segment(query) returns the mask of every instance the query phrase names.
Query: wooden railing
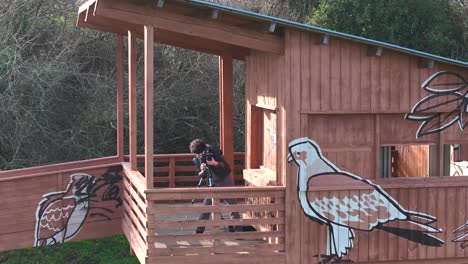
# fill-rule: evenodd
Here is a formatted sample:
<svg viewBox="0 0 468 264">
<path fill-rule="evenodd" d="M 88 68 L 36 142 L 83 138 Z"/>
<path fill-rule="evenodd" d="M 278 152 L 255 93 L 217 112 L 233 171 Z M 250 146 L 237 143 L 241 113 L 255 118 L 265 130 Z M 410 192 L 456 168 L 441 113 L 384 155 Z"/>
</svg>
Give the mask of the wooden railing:
<svg viewBox="0 0 468 264">
<path fill-rule="evenodd" d="M 285 263 L 284 225 L 285 199 L 285 187 L 238 187 L 155 189 L 145 191 L 148 202 L 148 256 L 151 263 L 181 263 L 194 260 L 198 263 L 255 263 L 263 262 L 272 263 Z M 208 213 L 212 214 L 209 220 L 198 220 L 199 214 Z M 195 228 L 203 225 L 206 229 L 203 234 L 194 234 Z M 229 212 L 238 212 L 241 216 L 240 220 L 229 217 Z M 235 199 L 238 203 L 228 205 L 221 203 L 226 199 Z M 251 204 L 252 199 L 260 199 L 271 203 Z M 212 199 L 213 205 L 203 205 L 202 201 L 207 198 Z M 242 232 L 252 227 L 262 226 L 266 228 Z M 229 227 L 235 227 L 236 232 L 229 232 Z M 195 203 L 189 202 L 195 198 Z M 257 216 L 257 218 L 252 218 L 248 216 Z M 166 203 L 173 200 L 171 204 Z"/>
<path fill-rule="evenodd" d="M 148 218 L 146 202 L 146 196 L 145 192 L 146 188 L 146 183 L 142 174 L 138 171 L 132 171 L 130 168 L 130 164 L 125 162 L 126 163 L 122 163 L 123 168 L 122 195 L 123 204 L 122 221 L 122 229 L 129 242 L 131 250 L 138 258 L 141 263 L 147 263 L 147 250 L 148 232 L 147 228 L 148 224 Z"/>
<path fill-rule="evenodd" d="M 198 178 L 195 174 L 195 169 L 192 160 L 194 156 L 193 154 L 156 154 L 154 157 L 154 181 L 155 187 L 170 187 L 168 188 L 195 186 L 198 182 Z M 234 179 L 238 182 L 243 181 L 242 175 L 242 171 L 245 167 L 244 163 L 245 155 L 243 152 L 236 152 L 234 155 L 234 162 L 233 171 Z M 137 156 L 138 169 L 143 175 L 144 171 L 144 156 L 142 155 Z M 127 156 L 125 160 L 129 160 Z"/>
<path fill-rule="evenodd" d="M 116 156 L 96 159 L 72 162 L 5 171 L 0 172 L 0 251 L 31 247 L 35 245 L 41 245 L 41 241 L 47 234 L 53 235 L 52 231 L 38 225 L 38 220 L 41 216 L 39 209 L 45 200 L 53 201 L 57 205 L 61 204 L 60 199 L 65 199 L 65 192 L 72 183 L 71 175 L 78 173 L 87 174 L 98 179 L 110 169 L 118 170 L 121 162 Z M 116 207 L 118 203 L 117 199 L 103 200 L 101 193 L 105 188 L 97 190 L 94 184 L 98 181 L 88 181 L 86 190 L 93 193 L 88 193 L 93 199 L 82 198 L 82 201 L 87 203 L 89 212 L 82 223 L 73 223 L 81 226 L 73 240 L 92 239 L 121 233 L 121 207 Z M 62 243 L 62 240 L 55 243 Z"/>
</svg>

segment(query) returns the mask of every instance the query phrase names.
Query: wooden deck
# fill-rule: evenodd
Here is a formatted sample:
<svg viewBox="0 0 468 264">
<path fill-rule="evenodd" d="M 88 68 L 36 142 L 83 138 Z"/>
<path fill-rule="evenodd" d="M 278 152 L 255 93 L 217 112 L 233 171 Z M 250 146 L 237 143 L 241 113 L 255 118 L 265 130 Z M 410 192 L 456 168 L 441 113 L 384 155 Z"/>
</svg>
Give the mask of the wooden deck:
<svg viewBox="0 0 468 264">
<path fill-rule="evenodd" d="M 181 187 L 191 180 L 192 187 L 198 178 L 186 174 L 193 174 L 193 167 L 188 162 L 192 157 L 188 155 L 171 155 L 166 158 L 159 157 L 155 163 L 154 186 L 169 185 L 179 188 L 156 187 L 146 190 L 146 179 L 139 170 L 131 170 L 129 163 L 123 162 L 123 209 L 122 224 L 123 230 L 131 245 L 132 250 L 142 263 L 185 263 L 190 260 L 200 263 L 257 263 L 264 260 L 273 263 L 286 263 L 284 238 L 285 212 L 285 187 L 272 186 L 266 187 L 247 187 L 246 186 L 206 188 Z M 241 181 L 243 165 L 235 162 L 236 179 Z M 254 226 L 256 231 L 246 232 L 238 231 L 241 226 Z M 211 213 L 209 220 L 198 220 L 198 216 L 203 213 Z M 206 226 L 206 231 L 201 234 L 194 234 L 197 226 Z M 239 212 L 241 219 L 233 219 L 229 216 L 231 212 Z M 225 204 L 223 199 L 236 199 L 236 204 Z M 228 226 L 238 226 L 237 232 L 229 232 Z M 203 205 L 202 200 L 212 199 L 212 205 Z"/>
</svg>

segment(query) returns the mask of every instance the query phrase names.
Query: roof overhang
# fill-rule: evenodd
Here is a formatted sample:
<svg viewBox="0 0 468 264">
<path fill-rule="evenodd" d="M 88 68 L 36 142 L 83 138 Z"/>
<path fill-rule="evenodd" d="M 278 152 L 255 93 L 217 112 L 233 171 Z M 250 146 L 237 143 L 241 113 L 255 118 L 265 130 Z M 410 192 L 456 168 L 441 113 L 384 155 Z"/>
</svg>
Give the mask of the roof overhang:
<svg viewBox="0 0 468 264">
<path fill-rule="evenodd" d="M 154 26 L 154 36 L 155 42 L 217 55 L 230 54 L 236 59 L 243 59 L 253 50 L 279 54 L 283 53 L 284 41 L 281 31 L 276 29 L 271 23 L 250 19 L 244 19 L 238 16 L 232 16 L 226 13 L 219 14 L 217 9 L 190 4 L 184 1 L 165 1 L 163 7 L 158 6 L 158 1 L 140 0 L 90 0 L 81 6 L 79 10 L 77 25 L 84 28 L 125 35 L 131 30 L 139 38 L 143 38 L 143 31 L 144 25 Z"/>
</svg>

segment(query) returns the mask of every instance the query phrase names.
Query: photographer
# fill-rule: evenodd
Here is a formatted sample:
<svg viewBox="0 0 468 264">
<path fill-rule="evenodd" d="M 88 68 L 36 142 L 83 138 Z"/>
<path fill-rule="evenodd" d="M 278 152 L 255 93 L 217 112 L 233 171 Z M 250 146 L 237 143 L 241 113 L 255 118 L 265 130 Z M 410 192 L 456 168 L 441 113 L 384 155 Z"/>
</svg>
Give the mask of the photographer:
<svg viewBox="0 0 468 264">
<path fill-rule="evenodd" d="M 234 186 L 234 180 L 230 174 L 231 170 L 229 164 L 225 161 L 221 152 L 200 139 L 195 139 L 189 144 L 190 152 L 195 154 L 193 161 L 196 168 L 197 174 L 200 178 L 206 179 L 208 187 L 219 187 Z M 199 220 L 209 220 L 211 213 L 202 213 L 199 218 Z M 223 199 L 224 202 L 228 204 L 237 204 L 236 199 Z M 205 205 L 212 205 L 212 198 L 206 198 L 203 203 Z M 232 212 L 231 217 L 239 220 L 240 216 L 238 212 Z M 196 233 L 203 233 L 206 227 L 197 227 Z M 230 226 L 228 231 L 234 232 L 234 227 Z"/>
</svg>

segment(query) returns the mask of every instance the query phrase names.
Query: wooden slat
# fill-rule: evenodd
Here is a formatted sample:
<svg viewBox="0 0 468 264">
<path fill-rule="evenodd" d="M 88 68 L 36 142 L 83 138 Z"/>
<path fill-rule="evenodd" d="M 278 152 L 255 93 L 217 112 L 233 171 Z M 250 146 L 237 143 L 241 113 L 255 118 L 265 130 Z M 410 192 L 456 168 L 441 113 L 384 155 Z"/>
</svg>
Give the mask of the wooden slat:
<svg viewBox="0 0 468 264">
<path fill-rule="evenodd" d="M 420 212 L 421 210 L 418 206 L 419 202 L 418 189 L 414 188 L 408 189 L 409 190 L 408 197 L 409 195 L 408 201 L 408 205 L 406 209 L 412 211 L 416 212 Z M 407 250 L 408 254 L 408 258 L 406 259 L 417 259 L 419 258 L 418 254 L 418 250 L 419 244 L 415 242 L 411 241 L 408 241 L 408 248 Z M 423 231 L 421 227 L 416 227 L 413 229 L 415 229 L 419 231 Z"/>
<path fill-rule="evenodd" d="M 124 175 L 129 178 L 130 182 L 134 185 L 139 193 L 144 197 L 145 197 L 146 184 L 142 175 L 137 171 L 132 171 L 130 168 L 130 164 L 125 162 L 123 163 L 122 163 Z"/>
<path fill-rule="evenodd" d="M 349 42 L 345 41 L 341 41 L 340 53 L 340 86 L 339 84 L 340 92 L 340 98 L 341 110 L 346 111 L 351 111 L 352 105 L 353 96 L 359 97 L 359 93 L 356 95 L 354 95 L 355 91 L 353 91 L 352 83 L 351 78 L 352 77 L 351 73 L 351 69 L 354 68 L 358 69 L 359 67 L 351 65 L 351 47 Z M 358 74 L 355 75 L 358 76 Z"/>
<path fill-rule="evenodd" d="M 179 171 L 180 171 L 180 167 L 176 167 L 175 162 L 175 158 L 173 158 L 169 160 L 169 186 L 170 188 L 174 188 L 175 187 L 176 177 L 176 170 Z M 192 170 L 193 172 L 193 167 Z"/>
<path fill-rule="evenodd" d="M 261 232 L 226 232 L 214 234 L 205 233 L 201 234 L 185 234 L 157 235 L 155 240 L 159 242 L 172 241 L 195 240 L 204 239 L 261 239 L 265 237 L 284 237 L 284 232 L 271 231 Z"/>
<path fill-rule="evenodd" d="M 310 108 L 310 99 L 311 101 L 310 95 L 312 87 L 311 86 L 310 53 L 309 55 L 310 49 L 310 37 L 308 32 L 302 32 L 300 36 L 300 50 L 302 55 L 300 60 L 301 72 L 300 78 L 301 76 L 301 110 L 308 111 Z M 314 87 L 317 88 L 319 87 Z"/>
<path fill-rule="evenodd" d="M 136 230 L 146 243 L 147 236 L 147 232 L 145 227 L 143 225 L 147 222 L 143 222 L 144 224 L 141 223 L 141 221 L 135 213 L 136 210 L 132 206 L 128 201 L 129 200 L 125 200 L 123 201 L 124 209 L 125 209 L 123 214 L 122 215 L 122 219 L 125 221 L 133 223 L 133 227 L 136 227 Z"/>
<path fill-rule="evenodd" d="M 285 93 L 285 109 L 290 117 L 292 112 L 293 118 L 287 118 L 284 133 L 287 141 L 300 136 L 301 129 L 299 116 L 297 115 L 300 111 L 300 56 L 300 36 L 299 32 L 291 31 L 287 31 L 286 36 L 286 43 L 288 43 L 286 50 L 286 61 L 285 65 L 286 69 L 286 82 L 290 82 L 288 89 Z M 297 181 L 297 177 L 286 177 L 286 185 L 288 189 L 286 199 L 286 219 L 288 219 L 285 228 L 286 238 L 286 251 L 288 260 L 292 263 L 300 263 L 300 258 L 301 246 L 301 222 L 302 210 L 298 202 L 296 191 Z M 286 166 L 286 175 L 296 175 L 294 166 Z"/>
<path fill-rule="evenodd" d="M 205 254 L 214 253 L 218 254 L 233 253 L 241 253 L 245 254 L 249 253 L 254 255 L 260 253 L 273 253 L 284 249 L 284 245 L 272 244 L 267 244 L 265 241 L 264 244 L 260 244 L 262 242 L 257 242 L 258 244 L 253 243 L 246 245 L 241 244 L 241 245 L 218 246 L 214 248 L 205 246 L 206 247 L 185 247 L 175 248 L 171 247 L 165 248 L 159 248 L 153 249 L 154 253 L 150 253 L 150 256 L 165 255 L 170 255 Z"/>
<path fill-rule="evenodd" d="M 142 228 L 146 228 L 147 224 L 147 218 L 151 216 L 141 211 L 138 206 L 131 198 L 128 194 L 124 192 L 123 194 L 124 202 L 130 207 L 128 208 L 133 210 L 132 211 L 137 219 L 143 224 Z"/>
<path fill-rule="evenodd" d="M 330 110 L 334 111 L 342 109 L 342 105 L 340 93 L 340 86 L 341 62 L 340 57 L 341 59 L 341 40 L 337 38 L 333 38 L 329 45 L 330 47 Z"/>
<path fill-rule="evenodd" d="M 129 183 L 127 178 L 124 178 L 123 183 L 124 186 L 129 195 L 129 198 L 131 198 L 136 202 L 140 209 L 140 210 L 145 211 L 147 210 L 145 201 L 140 196 L 137 192 L 131 185 L 131 183 Z"/>
<path fill-rule="evenodd" d="M 185 221 L 180 220 L 176 221 L 164 220 L 155 220 L 154 223 L 158 228 L 173 228 L 178 227 L 182 228 L 204 226 L 208 227 L 215 226 L 230 225 L 228 226 L 243 225 L 265 225 L 282 224 L 286 223 L 284 217 L 279 217 L 275 218 L 271 218 L 251 219 L 232 219 L 216 220 L 218 221 L 212 220 L 183 220 Z"/>
<path fill-rule="evenodd" d="M 221 213 L 237 212 L 256 211 L 265 211 L 284 210 L 285 204 L 240 204 L 230 205 L 222 204 L 220 205 L 195 206 L 173 207 L 154 207 L 155 212 L 148 212 L 151 213 L 165 214 L 178 213 L 202 213 L 206 212 Z"/>
<path fill-rule="evenodd" d="M 143 237 L 144 237 L 148 234 L 146 229 L 148 225 L 147 223 L 147 219 L 145 216 L 138 207 L 128 194 L 129 193 L 124 193 L 123 196 L 124 200 L 123 202 L 125 206 L 124 209 L 124 213 L 123 213 L 127 218 L 131 219 L 134 224 L 138 226 L 138 229 Z"/>
<path fill-rule="evenodd" d="M 112 157 L 107 157 L 95 159 L 71 162 L 42 166 L 20 169 L 10 170 L 4 171 L 0 171 L 0 182 L 24 179 L 42 176 L 47 176 L 58 173 L 71 173 L 69 172 L 88 170 L 100 168 L 116 166 L 120 165 L 120 162 L 117 156 L 110 156 Z"/>
<path fill-rule="evenodd" d="M 286 263 L 286 255 L 283 253 L 265 253 L 261 254 L 228 254 L 210 255 L 196 256 L 197 263 L 203 264 L 214 263 L 222 263 L 231 264 L 242 263 L 246 264 L 255 263 L 283 264 Z M 181 264 L 185 264 L 189 263 L 193 261 L 194 257 L 195 256 L 191 255 L 186 256 L 161 256 L 149 258 L 151 263 L 162 263 Z"/>
<path fill-rule="evenodd" d="M 138 234 L 132 225 L 128 220 L 126 220 L 122 221 L 122 229 L 126 237 L 129 242 L 131 247 L 136 254 L 137 258 L 139 259 L 140 263 L 146 263 L 147 258 L 147 254 L 146 252 L 147 248 L 146 243 L 142 241 L 142 239 Z"/>
<path fill-rule="evenodd" d="M 360 45 L 360 92 L 361 96 L 360 98 L 361 102 L 361 106 L 360 110 L 365 112 L 371 111 L 371 90 L 375 88 L 371 86 L 371 57 L 367 56 L 367 47 L 363 45 Z"/>
</svg>

